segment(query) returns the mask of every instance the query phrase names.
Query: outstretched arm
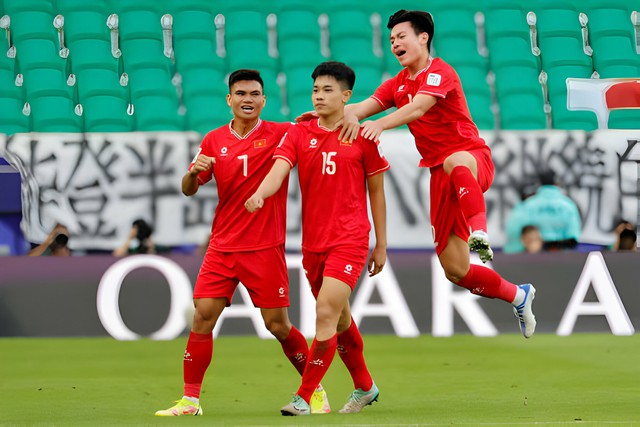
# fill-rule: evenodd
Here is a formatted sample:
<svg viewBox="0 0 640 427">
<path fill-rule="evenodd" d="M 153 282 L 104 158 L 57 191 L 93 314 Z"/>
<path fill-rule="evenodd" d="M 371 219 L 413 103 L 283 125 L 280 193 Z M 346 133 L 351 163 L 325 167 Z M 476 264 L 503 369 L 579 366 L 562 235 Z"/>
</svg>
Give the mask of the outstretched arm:
<svg viewBox="0 0 640 427">
<path fill-rule="evenodd" d="M 367 121 L 362 124 L 362 136 L 365 138 L 378 141 L 381 133 L 385 130 L 392 129 L 411 122 L 420 118 L 432 107 L 436 104 L 437 100 L 434 96 L 423 94 L 418 94 L 412 101 L 390 114 L 373 121 Z"/>
<path fill-rule="evenodd" d="M 384 189 L 384 173 L 379 173 L 368 178 L 367 180 L 371 211 L 373 220 L 376 239 L 376 244 L 371 254 L 368 265 L 369 276 L 373 276 L 381 272 L 386 262 L 387 255 L 386 252 L 387 246 L 386 223 L 386 205 Z"/>
<path fill-rule="evenodd" d="M 256 191 L 245 203 L 245 208 L 251 213 L 263 207 L 265 199 L 275 194 L 281 186 L 284 180 L 288 175 L 291 169 L 291 165 L 287 161 L 278 158 L 267 175 L 262 182 Z"/>
</svg>

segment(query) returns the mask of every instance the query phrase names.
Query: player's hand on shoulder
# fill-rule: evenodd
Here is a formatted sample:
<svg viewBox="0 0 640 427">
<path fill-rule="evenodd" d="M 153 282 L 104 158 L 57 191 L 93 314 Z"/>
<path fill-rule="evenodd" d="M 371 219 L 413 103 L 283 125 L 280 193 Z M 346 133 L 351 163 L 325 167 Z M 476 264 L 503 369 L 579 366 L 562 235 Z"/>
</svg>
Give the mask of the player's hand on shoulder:
<svg viewBox="0 0 640 427">
<path fill-rule="evenodd" d="M 363 138 L 372 140 L 378 142 L 381 135 L 384 129 L 376 120 L 372 121 L 367 121 L 363 122 L 361 126 L 362 130 L 361 131 Z"/>
<path fill-rule="evenodd" d="M 356 115 L 346 113 L 341 122 L 338 122 L 338 125 L 342 125 L 342 129 L 341 129 L 338 137 L 340 141 L 347 141 L 351 142 L 357 137 L 360 130 L 360 124 L 358 119 Z"/>
<path fill-rule="evenodd" d="M 191 169 L 191 173 L 194 175 L 207 170 L 211 168 L 215 163 L 215 158 L 207 156 L 201 153 L 196 160 L 193 167 Z"/>
<path fill-rule="evenodd" d="M 313 111 L 307 111 L 296 117 L 295 120 L 296 123 L 309 121 L 318 118 L 317 112 Z"/>
<path fill-rule="evenodd" d="M 247 200 L 244 205 L 248 212 L 252 213 L 259 209 L 263 207 L 264 203 L 264 199 L 258 195 L 254 194 L 248 199 Z"/>
</svg>

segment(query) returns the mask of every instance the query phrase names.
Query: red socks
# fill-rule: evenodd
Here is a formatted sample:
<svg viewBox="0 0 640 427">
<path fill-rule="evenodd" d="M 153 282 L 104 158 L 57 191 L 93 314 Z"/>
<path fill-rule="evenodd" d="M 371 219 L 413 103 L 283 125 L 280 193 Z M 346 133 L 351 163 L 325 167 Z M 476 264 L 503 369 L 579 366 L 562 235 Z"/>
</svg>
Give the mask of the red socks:
<svg viewBox="0 0 640 427">
<path fill-rule="evenodd" d="M 213 338 L 211 333 L 207 334 L 199 334 L 191 332 L 189 337 L 184 355 L 183 367 L 184 385 L 184 396 L 199 398 L 202 384 L 205 373 L 211 361 L 213 352 Z"/>
<path fill-rule="evenodd" d="M 293 326 L 292 327 L 286 339 L 280 342 L 283 350 L 286 356 L 301 375 L 303 375 L 305 368 L 309 351 L 308 344 L 306 340 L 299 330 Z"/>
<path fill-rule="evenodd" d="M 325 341 L 317 341 L 315 338 L 309 352 L 309 359 L 302 377 L 302 383 L 296 394 L 300 396 L 309 404 L 311 396 L 326 373 L 334 358 L 337 346 L 337 334 Z"/>
<path fill-rule="evenodd" d="M 450 178 L 457 195 L 461 209 L 469 227 L 472 231 L 481 230 L 486 232 L 487 228 L 486 223 L 486 207 L 482 189 L 473 175 L 470 169 L 464 166 L 456 166 L 450 174 Z"/>
<path fill-rule="evenodd" d="M 456 284 L 469 290 L 475 294 L 490 298 L 497 298 L 505 301 L 511 303 L 515 298 L 517 290 L 517 286 L 503 279 L 498 273 L 491 269 L 480 265 L 470 264 L 469 273 Z"/>
<path fill-rule="evenodd" d="M 347 330 L 339 334 L 337 338 L 337 347 L 338 353 L 351 375 L 353 380 L 355 389 L 361 389 L 365 391 L 370 390 L 373 384 L 372 378 L 367 368 L 364 356 L 364 345 L 362 337 L 356 324 L 351 318 L 351 325 Z"/>
</svg>

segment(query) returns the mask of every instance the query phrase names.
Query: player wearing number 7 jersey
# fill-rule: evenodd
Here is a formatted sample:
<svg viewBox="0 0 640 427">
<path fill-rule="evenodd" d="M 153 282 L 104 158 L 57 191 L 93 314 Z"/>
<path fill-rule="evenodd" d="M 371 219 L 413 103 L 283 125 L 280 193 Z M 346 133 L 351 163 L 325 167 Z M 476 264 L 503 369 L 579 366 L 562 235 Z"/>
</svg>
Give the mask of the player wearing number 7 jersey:
<svg viewBox="0 0 640 427">
<path fill-rule="evenodd" d="M 376 244 L 368 264 L 369 275 L 375 275 L 381 271 L 386 260 L 386 212 L 383 181 L 383 172 L 390 167 L 376 143 L 359 137 L 349 143 L 341 142 L 338 138 L 345 105 L 351 95 L 355 79 L 353 70 L 340 62 L 326 62 L 319 65 L 312 74 L 314 81 L 312 100 L 318 119 L 296 124 L 289 130 L 276 150 L 274 166 L 256 192 L 245 204 L 248 211 L 260 214 L 273 195 L 277 195 L 291 168 L 297 165 L 302 202 L 302 242 L 303 266 L 316 300 L 316 335 L 311 347 L 301 386 L 290 403 L 281 409 L 282 415 L 309 415 L 309 404 L 313 392 L 329 368 L 337 349 L 352 377 L 355 390 L 340 413 L 358 412 L 378 398 L 378 390 L 365 364 L 362 337 L 350 314 L 349 297 L 367 261 L 370 226 L 367 209 L 367 187 L 369 194 L 376 239 Z"/>
<path fill-rule="evenodd" d="M 155 412 L 159 416 L 203 415 L 199 400 L 204 375 L 211 361 L 213 352 L 212 332 L 224 308 L 230 304 L 239 281 L 246 287 L 255 306 L 260 308 L 266 327 L 279 341 L 286 355 L 301 375 L 306 364 L 308 345 L 306 339 L 291 323 L 288 317 L 289 295 L 288 276 L 284 251 L 286 215 L 287 185 L 283 185 L 274 197 L 269 200 L 258 215 L 250 215 L 244 208 L 242 203 L 254 192 L 273 164 L 273 153 L 278 143 L 291 124 L 262 121 L 259 116 L 265 104 L 262 79 L 256 70 L 237 70 L 230 75 L 227 102 L 233 112 L 233 120 L 227 125 L 211 131 L 204 137 L 199 150 L 182 181 L 182 192 L 188 196 L 195 194 L 200 186 L 215 178 L 217 186 L 218 201 L 212 226 L 210 241 L 194 289 L 195 314 L 184 357 L 184 396 L 171 408 Z M 325 392 L 319 387 L 314 390 L 314 412 L 325 413 L 330 411 Z"/>
</svg>

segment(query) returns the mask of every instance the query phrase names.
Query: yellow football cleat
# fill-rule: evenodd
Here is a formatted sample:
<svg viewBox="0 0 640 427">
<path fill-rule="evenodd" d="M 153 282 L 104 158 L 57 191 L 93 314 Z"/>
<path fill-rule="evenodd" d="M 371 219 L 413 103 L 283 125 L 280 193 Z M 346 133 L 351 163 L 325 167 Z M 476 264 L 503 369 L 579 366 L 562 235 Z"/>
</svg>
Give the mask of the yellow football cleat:
<svg viewBox="0 0 640 427">
<path fill-rule="evenodd" d="M 198 416 L 203 415 L 203 411 L 200 405 L 192 402 L 184 397 L 180 400 L 175 402 L 175 405 L 165 410 L 160 410 L 155 412 L 155 416 L 176 416 L 189 415 Z"/>
</svg>

